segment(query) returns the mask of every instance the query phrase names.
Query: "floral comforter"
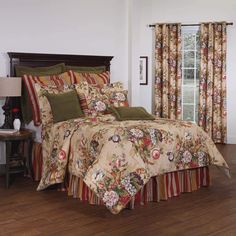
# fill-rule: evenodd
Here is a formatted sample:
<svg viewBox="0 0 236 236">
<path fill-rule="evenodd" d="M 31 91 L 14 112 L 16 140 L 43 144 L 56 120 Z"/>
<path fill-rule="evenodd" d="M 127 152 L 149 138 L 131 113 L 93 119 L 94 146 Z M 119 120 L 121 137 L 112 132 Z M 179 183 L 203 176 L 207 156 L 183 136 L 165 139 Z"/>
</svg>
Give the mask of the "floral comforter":
<svg viewBox="0 0 236 236">
<path fill-rule="evenodd" d="M 43 135 L 43 155 L 44 159 L 43 174 L 38 190 L 44 189 L 50 185 L 63 182 L 67 168 L 74 175 L 81 177 L 84 181 L 103 201 L 112 213 L 119 213 L 136 193 L 146 184 L 151 177 L 165 173 L 180 170 L 205 166 L 212 164 L 224 167 L 228 171 L 228 166 L 212 141 L 202 129 L 195 125 L 189 122 L 178 121 L 163 119 L 158 119 L 151 121 L 116 121 L 112 115 L 106 115 L 96 118 L 71 120 L 55 124 L 51 127 L 45 129 Z"/>
</svg>

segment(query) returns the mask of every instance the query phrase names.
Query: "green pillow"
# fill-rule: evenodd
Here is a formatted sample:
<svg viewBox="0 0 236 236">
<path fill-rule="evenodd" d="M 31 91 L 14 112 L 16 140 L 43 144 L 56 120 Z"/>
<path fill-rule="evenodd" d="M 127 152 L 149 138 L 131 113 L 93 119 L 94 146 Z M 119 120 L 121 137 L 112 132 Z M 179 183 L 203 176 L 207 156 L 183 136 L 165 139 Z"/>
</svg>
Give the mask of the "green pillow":
<svg viewBox="0 0 236 236">
<path fill-rule="evenodd" d="M 54 123 L 80 117 L 83 117 L 84 115 L 80 106 L 79 100 L 77 94 L 75 90 L 72 90 L 72 91 L 56 94 L 45 93 L 46 96 L 50 104 L 52 110 L 53 120 Z"/>
<path fill-rule="evenodd" d="M 155 117 L 148 113 L 145 109 L 146 108 L 140 107 L 111 107 L 110 109 L 114 115 L 115 115 L 117 120 L 121 121 L 128 120 L 154 120 L 155 118 Z"/>
<path fill-rule="evenodd" d="M 89 67 L 75 66 L 71 66 L 67 65 L 69 66 L 65 66 L 66 71 L 70 70 L 80 73 L 86 72 L 89 73 L 101 73 L 106 71 L 106 67 L 104 66 Z"/>
<path fill-rule="evenodd" d="M 46 67 L 36 67 L 16 66 L 15 68 L 16 76 L 19 77 L 24 75 L 25 74 L 36 76 L 55 75 L 63 73 L 65 70 L 65 65 L 64 63 L 60 63 L 52 66 Z M 22 89 L 21 104 L 21 108 L 22 112 L 23 120 L 25 123 L 29 123 L 33 118 L 31 105 L 27 90 L 22 80 Z"/>
<path fill-rule="evenodd" d="M 17 66 L 15 68 L 17 78 L 18 77 L 23 76 L 25 74 L 35 76 L 36 76 L 55 75 L 63 73 L 65 69 L 65 65 L 64 63 L 60 63 L 52 66 L 44 67 L 35 67 Z"/>
</svg>

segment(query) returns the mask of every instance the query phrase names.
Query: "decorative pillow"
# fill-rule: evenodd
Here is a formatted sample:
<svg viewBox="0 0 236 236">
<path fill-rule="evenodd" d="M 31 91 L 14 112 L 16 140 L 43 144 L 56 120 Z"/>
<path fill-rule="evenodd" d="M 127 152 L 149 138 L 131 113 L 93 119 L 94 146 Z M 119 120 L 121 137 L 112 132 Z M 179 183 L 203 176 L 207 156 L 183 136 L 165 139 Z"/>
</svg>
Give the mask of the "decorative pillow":
<svg viewBox="0 0 236 236">
<path fill-rule="evenodd" d="M 129 120 L 154 120 L 155 118 L 144 109 L 146 108 L 140 107 L 111 107 L 109 108 L 116 117 L 116 119 L 120 121 Z"/>
<path fill-rule="evenodd" d="M 114 83 L 108 84 L 101 88 L 101 93 L 105 95 L 109 98 L 109 102 L 111 106 L 118 107 L 125 107 L 129 106 L 128 99 L 128 91 L 123 89 L 123 84 L 120 82 L 116 82 Z"/>
<path fill-rule="evenodd" d="M 79 83 L 74 85 L 75 88 L 80 99 L 80 103 L 85 115 L 92 116 L 96 116 L 100 114 L 108 113 L 109 101 L 107 97 L 107 96 L 101 94 L 99 90 L 96 86 L 90 85 L 85 81 L 83 81 Z"/>
<path fill-rule="evenodd" d="M 15 71 L 16 69 L 16 76 L 19 77 L 20 77 L 26 74 L 28 75 L 37 76 L 44 76 L 55 75 L 63 73 L 65 70 L 65 65 L 64 63 L 60 63 L 52 66 L 46 67 L 32 67 L 20 66 L 16 66 Z"/>
<path fill-rule="evenodd" d="M 47 92 L 46 94 L 45 92 L 46 97 L 47 97 L 51 107 L 53 118 L 53 122 L 56 123 L 58 122 L 76 118 L 81 117 L 85 116 L 84 115 L 81 109 L 78 96 L 75 90 L 71 90 L 71 91 L 56 94 Z"/>
<path fill-rule="evenodd" d="M 86 72 L 82 73 L 78 73 L 73 71 L 69 71 L 70 74 L 74 84 L 82 82 L 80 81 L 85 81 L 89 83 L 90 84 L 97 85 L 98 87 L 102 87 L 105 85 L 103 84 L 108 84 L 110 79 L 110 75 L 109 71 L 107 71 L 100 73 L 90 73 Z"/>
<path fill-rule="evenodd" d="M 26 74 L 28 75 L 39 76 L 44 76 L 55 75 L 63 73 L 65 70 L 65 65 L 64 63 L 60 63 L 52 66 L 46 67 L 32 67 L 20 66 L 16 66 L 15 70 L 17 78 L 18 77 L 20 77 Z M 30 123 L 28 122 L 32 121 L 33 117 L 30 100 L 28 95 L 27 90 L 23 82 L 22 87 L 21 106 L 22 113 L 23 119 L 25 123 Z"/>
<path fill-rule="evenodd" d="M 37 101 L 39 106 L 41 122 L 43 126 L 51 125 L 54 123 L 53 120 L 53 116 L 51 106 L 48 99 L 46 95 L 49 93 L 50 94 L 58 94 L 68 92 L 73 90 L 71 90 L 62 86 L 60 87 L 55 86 L 36 84 L 38 83 L 34 84 L 35 94 L 37 98 Z"/>
<path fill-rule="evenodd" d="M 59 86 L 70 83 L 70 77 L 68 73 L 67 72 L 59 75 L 47 76 L 40 76 L 24 75 L 23 78 L 24 83 L 27 90 L 31 106 L 33 116 L 34 124 L 38 127 L 41 123 L 39 107 L 37 98 L 35 92 L 34 84 L 38 84 L 46 86 Z"/>
<path fill-rule="evenodd" d="M 72 70 L 72 71 L 80 73 L 85 73 L 83 72 L 92 73 L 101 73 L 106 71 L 106 67 L 104 66 L 89 67 L 75 66 L 66 65 L 65 67 L 66 71 Z"/>
</svg>

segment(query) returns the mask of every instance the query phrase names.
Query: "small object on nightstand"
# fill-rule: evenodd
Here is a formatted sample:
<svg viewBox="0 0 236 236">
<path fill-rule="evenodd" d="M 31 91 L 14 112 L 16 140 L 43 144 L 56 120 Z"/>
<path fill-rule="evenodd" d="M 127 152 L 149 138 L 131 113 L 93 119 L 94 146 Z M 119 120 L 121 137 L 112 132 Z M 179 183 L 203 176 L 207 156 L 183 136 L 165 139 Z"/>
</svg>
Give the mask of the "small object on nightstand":
<svg viewBox="0 0 236 236">
<path fill-rule="evenodd" d="M 31 160 L 32 148 L 32 144 L 33 134 L 30 130 L 24 129 L 21 130 L 14 133 L 1 133 L 0 131 L 0 141 L 1 141 L 5 142 L 6 146 L 6 163 L 5 167 L 6 183 L 6 188 L 8 188 L 10 183 L 10 175 L 23 172 L 29 176 L 32 177 L 32 165 Z M 21 148 L 19 148 L 20 143 L 21 144 L 22 144 Z M 25 146 L 27 150 L 25 152 Z"/>
<path fill-rule="evenodd" d="M 13 124 L 13 128 L 18 131 L 20 130 L 21 126 L 21 122 L 19 116 L 20 109 L 16 107 L 12 109 L 12 111 L 14 119 Z"/>
<path fill-rule="evenodd" d="M 13 122 L 13 126 L 15 130 L 19 131 L 21 126 L 21 122 L 19 118 L 15 118 Z"/>
</svg>

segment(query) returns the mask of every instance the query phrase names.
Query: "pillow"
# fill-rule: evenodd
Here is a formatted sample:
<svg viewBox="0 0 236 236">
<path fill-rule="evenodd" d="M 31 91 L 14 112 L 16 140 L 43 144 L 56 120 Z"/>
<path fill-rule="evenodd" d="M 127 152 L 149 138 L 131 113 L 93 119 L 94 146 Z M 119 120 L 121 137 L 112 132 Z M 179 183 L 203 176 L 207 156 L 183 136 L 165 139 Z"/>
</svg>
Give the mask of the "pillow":
<svg viewBox="0 0 236 236">
<path fill-rule="evenodd" d="M 16 66 L 15 68 L 16 76 L 19 77 L 23 76 L 25 74 L 29 74 L 35 76 L 55 75 L 62 73 L 65 71 L 65 65 L 64 63 L 60 63 L 52 66 L 46 67 L 36 67 Z M 23 82 L 22 83 L 22 89 L 21 104 L 22 116 L 25 123 L 29 123 L 33 118 L 33 114 L 32 112 L 30 100 L 28 95 L 27 90 Z"/>
<path fill-rule="evenodd" d="M 60 63 L 52 66 L 46 67 L 35 67 L 17 66 L 15 68 L 17 78 L 18 77 L 20 77 L 24 75 L 25 74 L 36 76 L 55 75 L 63 73 L 65 70 L 65 65 L 64 63 Z"/>
<path fill-rule="evenodd" d="M 103 87 L 105 85 L 103 84 L 108 84 L 110 79 L 110 75 L 109 71 L 107 71 L 100 73 L 87 73 L 89 72 L 80 73 L 72 71 L 69 71 L 70 75 L 72 79 L 75 84 L 82 82 L 80 81 L 85 81 L 91 84 L 95 85 L 99 87 Z"/>
<path fill-rule="evenodd" d="M 79 99 L 77 94 L 75 90 L 71 90 L 71 91 L 56 94 L 47 92 L 45 94 L 50 104 L 52 112 L 53 118 L 53 122 L 56 123 L 58 122 L 76 118 L 84 116 L 79 103 Z"/>
<path fill-rule="evenodd" d="M 109 102 L 108 98 L 104 95 L 101 94 L 99 90 L 96 86 L 90 85 L 85 81 L 83 81 L 78 84 L 75 84 L 74 86 L 79 96 L 81 106 L 85 114 L 85 115 L 92 116 L 96 116 L 100 114 L 104 114 L 108 112 Z"/>
<path fill-rule="evenodd" d="M 116 119 L 120 121 L 129 120 L 154 120 L 155 118 L 155 117 L 148 113 L 145 109 L 146 108 L 140 107 L 110 107 L 109 110 L 111 110 L 114 115 L 115 115 Z"/>
<path fill-rule="evenodd" d="M 120 82 L 116 82 L 114 83 L 108 84 L 101 88 L 101 93 L 108 97 L 110 105 L 116 107 L 125 107 L 129 106 L 128 99 L 128 91 L 123 89 L 123 84 Z"/>
<path fill-rule="evenodd" d="M 38 127 L 41 123 L 39 107 L 37 97 L 35 93 L 34 83 L 35 84 L 37 83 L 46 86 L 50 85 L 51 86 L 60 86 L 69 83 L 70 79 L 70 77 L 68 73 L 66 72 L 64 73 L 59 75 L 47 76 L 40 76 L 24 75 L 23 77 L 23 81 L 27 91 L 30 102 L 34 124 Z"/>
<path fill-rule="evenodd" d="M 37 84 L 34 84 L 35 95 L 36 95 L 39 108 L 40 112 L 40 118 L 41 122 L 44 127 L 53 124 L 53 116 L 51 106 L 47 97 L 46 94 L 50 93 L 51 94 L 57 94 L 71 91 L 71 90 L 62 86 L 60 87 L 47 85 L 47 86 L 36 83 Z"/>
<path fill-rule="evenodd" d="M 89 67 L 75 66 L 66 65 L 65 67 L 66 71 L 72 70 L 72 71 L 80 73 L 84 72 L 93 73 L 101 73 L 106 71 L 106 67 L 104 66 Z"/>
</svg>

